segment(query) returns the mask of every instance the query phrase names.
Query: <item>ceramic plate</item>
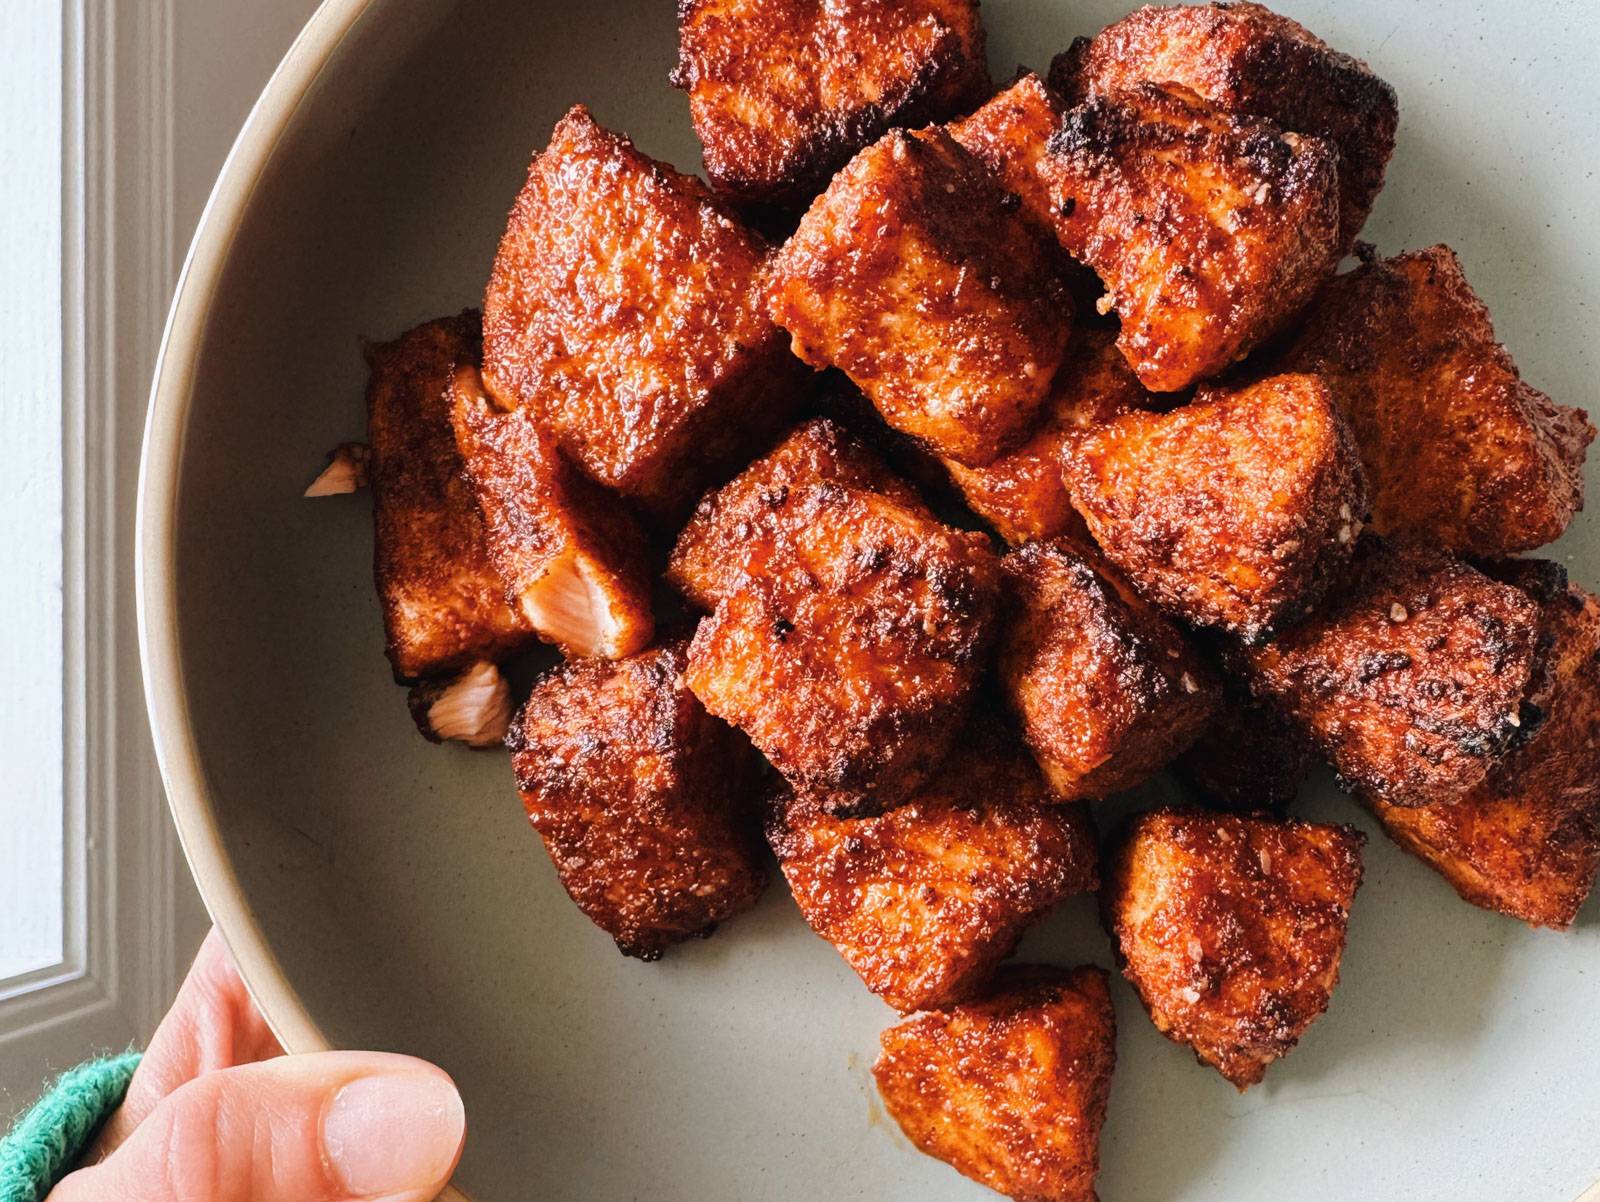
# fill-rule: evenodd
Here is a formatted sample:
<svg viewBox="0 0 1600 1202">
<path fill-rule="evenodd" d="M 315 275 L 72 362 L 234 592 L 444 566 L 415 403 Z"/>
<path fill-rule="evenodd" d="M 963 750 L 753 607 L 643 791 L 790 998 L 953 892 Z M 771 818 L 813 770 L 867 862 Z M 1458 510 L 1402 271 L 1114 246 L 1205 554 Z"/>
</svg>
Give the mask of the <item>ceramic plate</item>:
<svg viewBox="0 0 1600 1202">
<path fill-rule="evenodd" d="M 580 100 L 655 156 L 698 168 L 684 97 L 665 84 L 676 50 L 669 0 L 328 0 L 274 80 L 222 177 L 178 298 L 151 417 L 142 503 L 141 596 L 148 683 L 167 782 L 195 872 L 267 1013 L 292 1048 L 377 1046 L 432 1057 L 461 1082 L 472 1128 L 458 1183 L 480 1199 L 949 1202 L 993 1196 L 912 1149 L 878 1107 L 868 1073 L 879 1031 L 895 1018 L 805 926 L 780 884 L 755 911 L 653 966 L 623 959 L 568 901 L 521 813 L 504 755 L 436 749 L 418 738 L 383 658 L 367 499 L 300 500 L 327 449 L 364 431 L 360 342 L 476 302 L 525 165 L 567 106 Z M 1156 1032 L 1119 981 L 1119 1062 L 1104 1139 L 1101 1191 L 1107 1202 L 1281 1202 L 1282 1198 L 1573 1202 L 1600 1174 L 1600 906 L 1591 906 L 1570 935 L 1540 933 L 1472 908 L 1379 836 L 1372 840 L 1339 991 L 1300 1047 L 1244 1097 Z M 1592 164 L 1600 98 L 1600 29 L 1586 0 L 1510 4 L 1450 0 L 1285 0 L 1281 7 L 1394 83 L 1404 108 L 1398 152 L 1367 236 L 1389 253 L 1443 241 L 1455 246 L 1528 377 L 1562 402 L 1589 405 L 1600 368 L 1600 193 Z M 1127 12 L 1127 0 L 988 0 L 984 9 L 997 78 L 1019 62 L 1042 69 L 1057 49 Z M 1110 961 L 1090 900 L 1079 898 L 1026 940 L 1026 956 L 1067 964 Z M 1581 581 L 1600 585 L 1600 519 L 1584 517 L 1555 551 Z M 1372 825 L 1323 781 L 1299 807 L 1302 814 Z"/>
</svg>

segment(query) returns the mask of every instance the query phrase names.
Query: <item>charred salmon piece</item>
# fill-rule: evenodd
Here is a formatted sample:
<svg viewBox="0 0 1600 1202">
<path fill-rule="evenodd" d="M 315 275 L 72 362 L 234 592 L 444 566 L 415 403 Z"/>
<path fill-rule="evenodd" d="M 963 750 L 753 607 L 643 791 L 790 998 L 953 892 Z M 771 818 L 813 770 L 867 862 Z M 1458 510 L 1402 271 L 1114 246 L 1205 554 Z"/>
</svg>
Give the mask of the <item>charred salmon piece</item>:
<svg viewBox="0 0 1600 1202">
<path fill-rule="evenodd" d="M 1584 502 L 1583 466 L 1596 429 L 1582 410 L 1559 405 L 1524 381 L 1509 353 L 1496 339 L 1489 312 L 1465 278 L 1459 258 L 1447 246 L 1436 247 L 1362 265 L 1330 282 L 1307 312 L 1297 338 L 1275 362 L 1279 369 L 1317 373 L 1327 382 L 1355 434 L 1373 491 L 1373 527 L 1380 534 L 1414 536 L 1466 555 L 1501 556 L 1542 546 L 1560 536 Z"/>
<path fill-rule="evenodd" d="M 1241 1091 L 1259 1082 L 1270 1064 L 1289 1052 L 1327 1007 L 1338 978 L 1351 904 L 1362 877 L 1361 854 L 1365 838 L 1356 828 L 1197 811 L 1161 810 L 1142 815 L 1108 866 L 1102 904 L 1125 971 L 1156 1026 L 1172 1040 L 1186 1044 Z"/>
<path fill-rule="evenodd" d="M 1241 661 L 1253 692 L 1285 717 L 1328 758 L 1346 785 L 1364 799 L 1404 807 L 1454 803 L 1485 782 L 1516 745 L 1526 739 L 1547 703 L 1549 687 L 1541 605 L 1517 588 L 1497 581 L 1436 547 L 1365 539 L 1350 570 L 1316 613 L 1264 646 L 1248 649 Z"/>
<path fill-rule="evenodd" d="M 1383 186 L 1386 169 L 1394 149 L 1398 120 L 1396 92 L 1362 61 L 1333 49 L 1300 24 L 1256 3 L 1215 3 L 1141 8 L 1092 37 L 1080 39 L 1051 64 L 1050 83 L 1075 104 L 1092 95 L 1119 91 L 1140 83 L 1169 83 L 1184 86 L 1227 113 L 1266 117 L 1285 130 L 1326 139 L 1339 152 L 1340 248 L 1351 247 Z"/>
<path fill-rule="evenodd" d="M 943 758 L 964 722 L 993 639 L 1000 570 L 984 536 L 952 530 L 878 492 L 827 482 L 791 489 L 777 506 L 753 554 L 766 556 L 700 625 L 692 644 L 686 680 L 707 709 L 743 730 L 797 792 L 818 798 L 830 813 L 860 815 L 882 811 L 909 799 Z"/>
<path fill-rule="evenodd" d="M 979 467 L 1023 442 L 1040 414 L 1071 335 L 1072 301 L 1058 253 L 1042 230 L 1023 218 L 985 166 L 938 128 L 911 133 L 895 130 L 857 155 L 818 198 L 774 259 L 768 289 L 768 313 L 790 333 L 795 354 L 815 367 L 838 367 L 867 395 L 889 425 L 921 442 L 933 453 Z"/>
<path fill-rule="evenodd" d="M 980 991 L 1026 930 L 1063 898 L 1097 888 L 1097 837 L 1086 806 L 1056 805 L 1015 733 L 988 718 L 974 720 L 949 756 L 907 803 L 880 816 L 854 819 L 831 817 L 815 800 L 786 793 L 772 801 L 766 835 L 807 923 L 839 951 L 871 990 L 901 1012 L 952 1005 Z"/>
<path fill-rule="evenodd" d="M 803 371 L 788 354 L 783 337 L 762 311 L 757 283 L 770 247 L 717 202 L 703 183 L 641 153 L 629 140 L 600 126 L 580 104 L 558 122 L 548 147 L 534 159 L 499 248 L 484 303 L 484 376 L 487 389 L 503 408 L 529 408 L 581 471 L 664 521 L 680 516 L 719 473 L 783 428 L 798 400 Z"/>
<path fill-rule="evenodd" d="M 1116 313 L 1121 323 L 1120 348 L 1143 384 L 1153 392 L 1175 392 L 1222 373 L 1288 324 L 1333 273 L 1340 257 L 1337 150 L 1318 137 L 1286 131 L 1264 118 L 1230 115 L 1182 88 L 1142 84 L 1092 97 L 1067 112 L 1037 169 L 1044 174 L 1055 235 L 1067 252 L 1097 272 L 1106 289 L 1100 311 Z"/>
<path fill-rule="evenodd" d="M 524 805 L 574 903 L 628 955 L 653 961 L 675 942 L 710 934 L 716 925 L 752 907 L 766 886 L 766 874 L 759 857 L 758 809 L 759 759 L 741 736 L 707 714 L 681 682 L 687 649 L 680 640 L 620 661 L 578 660 L 562 665 L 538 682 L 516 718 L 507 741 Z"/>
<path fill-rule="evenodd" d="M 1055 796 L 1064 800 L 1097 799 L 1141 785 L 1199 737 L 1216 709 L 1221 689 L 1213 673 L 1175 627 L 1134 594 L 1116 573 L 1090 552 L 1061 541 L 1026 545 L 1005 558 L 1006 600 L 1002 618 L 1000 678 L 1008 700 L 1022 722 L 1024 736 Z"/>
<path fill-rule="evenodd" d="M 1561 581 L 1554 589 L 1531 592 L 1543 607 L 1545 636 L 1549 641 L 1550 698 L 1531 738 L 1508 756 L 1484 783 L 1454 803 L 1411 808 L 1376 803 L 1371 807 L 1392 839 L 1439 872 L 1466 901 L 1537 926 L 1568 929 L 1591 892 L 1600 863 L 1600 598 L 1566 582 L 1564 570 L 1546 561 L 1513 561 L 1513 565 L 1489 565 L 1486 570 L 1526 591 L 1528 568 L 1551 570 Z"/>
<path fill-rule="evenodd" d="M 375 509 L 375 577 L 387 635 L 387 650 L 396 678 L 403 681 L 449 676 L 479 661 L 507 658 L 536 641 L 531 626 L 506 599 L 506 585 L 493 563 L 486 525 L 457 447 L 451 419 L 451 387 L 457 368 L 475 366 L 479 353 L 479 324 L 476 312 L 422 324 L 393 342 L 369 348 L 370 381 L 367 390 L 369 458 L 367 468 Z"/>
<path fill-rule="evenodd" d="M 1105 972 L 1092 966 L 1068 970 L 1024 967 L 1011 969 L 985 997 L 947 1011 L 919 1014 L 884 1032 L 873 1075 L 888 1112 L 918 1149 L 999 1193 L 1022 1202 L 1098 1202 L 1094 1186 L 1099 1164 L 1099 1137 L 1106 1113 L 1115 1061 L 1116 1023 Z"/>
<path fill-rule="evenodd" d="M 1196 626 L 1214 627 L 1249 642 L 1302 615 L 1318 601 L 1351 557 L 1368 505 L 1367 488 L 1355 441 L 1327 387 L 1315 376 L 1283 375 L 1236 387 L 1202 389 L 1192 403 L 1168 413 L 1126 413 L 1083 436 L 1064 467 L 1072 500 L 1104 554 L 1150 602 L 1169 615 Z"/>
<path fill-rule="evenodd" d="M 616 498 L 578 475 L 528 411 L 501 412 L 486 396 L 476 368 L 459 368 L 451 388 L 452 419 L 467 473 L 484 516 L 490 554 L 512 602 L 529 627 L 570 656 L 620 659 L 646 647 L 654 635 L 654 625 L 644 539 Z"/>
<path fill-rule="evenodd" d="M 844 3 L 815 0 L 679 0 L 679 62 L 671 81 L 688 93 L 691 119 L 702 146 L 706 172 L 718 190 L 737 201 L 792 208 L 805 206 L 855 153 L 896 126 L 920 126 L 964 112 L 986 99 L 990 89 L 978 0 L 848 0 Z"/>
</svg>

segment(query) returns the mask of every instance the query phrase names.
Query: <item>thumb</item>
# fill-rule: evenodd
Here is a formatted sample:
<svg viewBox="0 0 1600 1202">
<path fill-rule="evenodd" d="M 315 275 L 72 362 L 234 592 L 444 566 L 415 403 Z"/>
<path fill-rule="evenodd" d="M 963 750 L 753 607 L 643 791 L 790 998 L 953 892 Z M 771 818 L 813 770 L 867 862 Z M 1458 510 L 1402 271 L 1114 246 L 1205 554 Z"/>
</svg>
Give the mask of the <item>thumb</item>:
<svg viewBox="0 0 1600 1202">
<path fill-rule="evenodd" d="M 64 1178 L 46 1202 L 345 1202 L 378 1198 L 386 1202 L 429 1202 L 442 1190 L 455 1167 L 464 1139 L 464 1110 L 455 1086 L 442 1071 L 418 1060 L 395 1055 L 335 1052 L 283 1058 L 209 1073 L 187 1083 L 165 1098 L 105 1162 Z"/>
</svg>

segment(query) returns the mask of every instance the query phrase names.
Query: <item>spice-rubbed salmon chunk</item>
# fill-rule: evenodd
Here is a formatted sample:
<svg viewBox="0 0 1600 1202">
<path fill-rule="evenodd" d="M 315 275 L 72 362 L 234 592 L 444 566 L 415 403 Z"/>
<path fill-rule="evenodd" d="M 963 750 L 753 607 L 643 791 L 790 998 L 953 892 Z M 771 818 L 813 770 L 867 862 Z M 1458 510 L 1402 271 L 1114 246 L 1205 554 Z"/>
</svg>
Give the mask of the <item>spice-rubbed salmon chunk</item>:
<svg viewBox="0 0 1600 1202">
<path fill-rule="evenodd" d="M 1100 305 L 1121 318 L 1120 349 L 1150 391 L 1176 391 L 1224 371 L 1290 320 L 1334 271 L 1339 255 L 1337 153 L 1322 139 L 1283 131 L 1264 119 L 1229 115 L 1206 104 L 1190 92 L 1145 84 L 1092 98 L 1068 112 L 1037 169 L 1045 174 L 1057 237 L 1064 249 L 1096 271 L 1108 291 Z"/>
<path fill-rule="evenodd" d="M 1583 463 L 1595 430 L 1583 411 L 1558 405 L 1522 380 L 1508 352 L 1496 341 L 1489 313 L 1464 277 L 1458 257 L 1446 246 L 1439 246 L 1364 265 L 1331 281 L 1305 316 L 1303 330 L 1279 362 L 1285 369 L 1317 372 L 1327 380 L 1355 432 L 1373 489 L 1373 526 L 1381 534 L 1410 534 L 1464 553 L 1491 556 L 1538 547 L 1557 538 L 1584 503 Z"/>
<path fill-rule="evenodd" d="M 1315 765 L 1315 755 L 1308 741 L 1274 706 L 1259 702 L 1233 680 L 1226 681 L 1220 705 L 1194 745 L 1172 764 L 1176 774 L 1199 792 L 1211 807 L 1240 812 L 1267 810 L 1281 813 L 1294 799 Z"/>
<path fill-rule="evenodd" d="M 723 599 L 695 633 L 686 680 L 707 709 L 742 729 L 797 791 L 817 797 L 831 813 L 876 813 L 906 800 L 942 759 L 967 713 L 991 638 L 999 570 L 982 536 L 953 531 L 879 494 L 826 483 L 792 489 L 775 518 L 779 547 L 765 575 Z"/>
<path fill-rule="evenodd" d="M 873 1075 L 888 1111 L 919 1150 L 947 1163 L 962 1174 L 1020 1202 L 1098 1202 L 1094 1184 L 1099 1165 L 1099 1135 L 1105 1117 L 1115 1062 L 1116 1027 L 1106 974 L 1096 967 L 1074 969 L 1020 968 L 1009 971 L 985 998 L 950 1010 L 917 1015 L 883 1033 Z"/>
<path fill-rule="evenodd" d="M 757 277 L 769 248 L 720 207 L 703 184 L 641 154 L 628 140 L 599 126 L 581 105 L 558 122 L 548 148 L 536 158 L 508 222 L 485 297 L 485 385 L 503 407 L 529 407 L 588 476 L 660 513 L 677 511 L 740 452 L 780 429 L 795 399 L 796 367 L 758 301 Z"/>
<path fill-rule="evenodd" d="M 837 366 L 851 378 L 891 425 L 942 456 L 980 467 L 1023 441 L 1040 412 L 1071 335 L 1072 304 L 1057 252 L 1042 231 L 1023 219 L 985 167 L 939 129 L 910 133 L 894 131 L 856 156 L 808 211 L 795 234 L 773 259 L 768 313 L 791 334 L 796 355 L 817 367 Z"/>
<path fill-rule="evenodd" d="M 1150 602 L 1174 617 L 1252 639 L 1301 614 L 1314 604 L 1352 553 L 1369 500 L 1355 441 L 1325 386 L 1314 376 L 1277 376 L 1239 387 L 1203 389 L 1192 403 L 1166 414 L 1140 412 L 1124 415 L 1086 434 L 1064 465 L 1072 500 L 1105 554 Z"/>
<path fill-rule="evenodd" d="M 687 680 L 709 710 L 743 729 L 798 792 L 822 797 L 829 812 L 877 812 L 904 799 L 942 758 L 964 717 L 991 638 L 1000 571 L 984 536 L 945 528 L 866 448 L 829 421 L 819 420 L 804 425 L 767 457 L 703 502 L 673 552 L 668 579 L 703 608 L 715 610 L 699 627 L 692 648 Z"/>
<path fill-rule="evenodd" d="M 1394 148 L 1399 108 L 1394 90 L 1361 61 L 1332 49 L 1297 22 L 1252 2 L 1143 7 L 1090 39 L 1080 39 L 1052 63 L 1049 82 L 1073 103 L 1147 82 L 1182 85 L 1225 112 L 1267 117 L 1283 129 L 1324 138 L 1337 149 L 1340 198 L 1340 247 L 1349 247 L 1364 224 L 1383 185 L 1386 168 Z"/>
<path fill-rule="evenodd" d="M 759 761 L 743 737 L 707 714 L 679 680 L 686 663 L 685 645 L 678 641 L 621 661 L 573 660 L 538 681 L 507 737 L 518 783 L 532 825 L 541 835 L 569 895 L 593 922 L 613 937 L 623 954 L 651 960 L 673 943 L 708 934 L 718 923 L 753 906 L 764 888 L 755 793 L 759 785 Z"/>
<path fill-rule="evenodd" d="M 1534 925 L 1564 929 L 1572 924 L 1592 888 L 1600 865 L 1600 598 L 1565 583 L 1565 572 L 1556 565 L 1517 560 L 1519 574 L 1525 565 L 1551 569 L 1557 583 L 1530 592 L 1542 607 L 1552 686 L 1544 717 L 1527 743 L 1512 752 L 1485 782 L 1454 803 L 1412 808 L 1376 804 L 1372 808 L 1391 838 L 1441 873 L 1465 900 Z M 1508 581 L 1531 591 L 1513 575 Z"/>
<path fill-rule="evenodd" d="M 397 680 L 410 680 L 452 673 L 476 661 L 503 659 L 535 641 L 531 626 L 507 603 L 505 583 L 493 565 L 483 518 L 471 486 L 466 482 L 451 423 L 450 389 L 457 366 L 476 363 L 479 352 L 479 322 L 475 312 L 418 326 L 393 343 L 371 347 L 368 353 L 371 374 L 367 393 L 370 458 L 368 469 L 375 506 L 375 577 L 386 627 L 388 654 Z"/>
<path fill-rule="evenodd" d="M 989 168 L 1005 189 L 1019 198 L 1024 210 L 1047 229 L 1054 227 L 1054 211 L 1046 175 L 1039 169 L 1048 146 L 1069 106 L 1037 76 L 1027 72 L 968 116 L 950 124 L 948 130 L 954 139 Z"/>
<path fill-rule="evenodd" d="M 1249 650 L 1244 658 L 1254 693 L 1277 707 L 1327 756 L 1349 787 L 1368 800 L 1408 806 L 1455 802 L 1484 782 L 1514 743 L 1533 728 L 1549 685 L 1541 676 L 1540 606 L 1520 589 L 1495 581 L 1443 551 L 1417 544 L 1390 544 L 1369 538 L 1360 550 L 1355 564 L 1316 613 L 1269 644 Z"/>
<path fill-rule="evenodd" d="M 615 498 L 577 474 L 528 410 L 502 412 L 486 397 L 477 368 L 461 367 L 451 387 L 452 418 L 457 444 L 485 520 L 490 556 L 515 606 L 532 629 L 570 655 L 618 659 L 643 649 L 652 640 L 654 625 L 644 539 Z"/>
<path fill-rule="evenodd" d="M 1024 736 L 1056 796 L 1064 800 L 1099 798 L 1141 785 L 1200 735 L 1217 705 L 1219 689 L 1213 674 L 1173 627 L 1138 598 L 1114 573 L 1062 541 L 1027 545 L 1005 558 L 1007 597 L 1002 619 L 1000 674 L 1004 690 L 1023 724 Z"/>
<path fill-rule="evenodd" d="M 831 817 L 813 800 L 786 793 L 771 808 L 766 834 L 807 922 L 836 948 L 873 992 L 903 1012 L 954 1004 L 981 989 L 1024 932 L 1064 897 L 1097 888 L 1097 841 L 1086 807 L 1054 805 L 1035 766 L 1013 732 L 982 718 L 964 731 L 952 753 L 907 803 L 881 816 L 855 819 Z"/>
<path fill-rule="evenodd" d="M 1361 852 L 1366 837 L 1353 827 L 1162 809 L 1141 816 L 1109 866 L 1103 897 L 1105 914 L 1128 977 L 1157 1027 L 1171 1039 L 1188 1045 L 1241 1091 L 1260 1081 L 1268 1065 L 1289 1052 L 1326 1008 L 1338 979 L 1350 908 L 1362 876 Z"/>
<path fill-rule="evenodd" d="M 671 82 L 688 92 L 692 121 L 703 146 L 706 171 L 714 184 L 737 200 L 803 207 L 854 154 L 895 126 L 918 126 L 944 119 L 981 102 L 990 92 L 984 37 L 976 0 L 679 0 L 680 60 Z"/>
<path fill-rule="evenodd" d="M 949 476 L 961 493 L 968 507 L 1013 546 L 1032 541 L 1086 533 L 1083 523 L 1074 510 L 1063 477 L 1063 467 L 1086 435 L 1120 415 L 1153 406 L 1157 399 L 1146 393 L 1115 347 L 1116 331 L 1082 326 L 1076 330 L 1035 430 L 1023 444 L 982 468 L 969 468 L 952 459 L 942 461 Z"/>
<path fill-rule="evenodd" d="M 875 453 L 836 422 L 821 417 L 802 424 L 768 454 L 727 485 L 705 496 L 679 537 L 668 565 L 667 580 L 692 602 L 707 611 L 754 580 L 759 581 L 785 572 L 786 538 L 794 528 L 784 509 L 793 492 L 806 486 L 827 483 L 879 493 L 911 511 L 931 518 L 914 489 L 892 473 Z"/>
</svg>

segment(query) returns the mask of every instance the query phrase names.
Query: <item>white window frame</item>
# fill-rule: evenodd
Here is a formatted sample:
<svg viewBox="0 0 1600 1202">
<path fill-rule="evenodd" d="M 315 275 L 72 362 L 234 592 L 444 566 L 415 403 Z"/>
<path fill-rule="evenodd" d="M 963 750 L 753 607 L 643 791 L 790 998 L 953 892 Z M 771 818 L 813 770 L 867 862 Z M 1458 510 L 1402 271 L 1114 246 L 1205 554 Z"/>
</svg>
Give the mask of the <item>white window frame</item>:
<svg viewBox="0 0 1600 1202">
<path fill-rule="evenodd" d="M 192 947 L 177 947 L 179 912 L 189 885 L 164 803 L 141 697 L 133 595 L 134 502 L 146 393 L 178 264 L 174 227 L 173 0 L 63 0 L 62 346 L 64 710 L 64 947 L 60 963 L 0 984 L 0 1123 L 28 1101 L 47 1072 L 68 1067 L 94 1051 L 117 1049 L 147 1037 L 167 1007 Z"/>
</svg>

